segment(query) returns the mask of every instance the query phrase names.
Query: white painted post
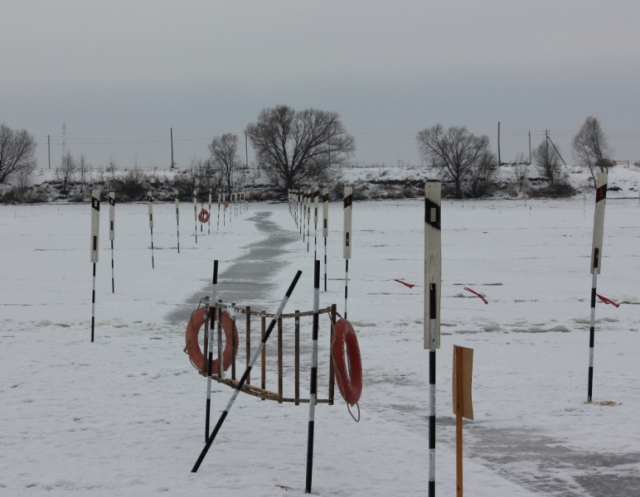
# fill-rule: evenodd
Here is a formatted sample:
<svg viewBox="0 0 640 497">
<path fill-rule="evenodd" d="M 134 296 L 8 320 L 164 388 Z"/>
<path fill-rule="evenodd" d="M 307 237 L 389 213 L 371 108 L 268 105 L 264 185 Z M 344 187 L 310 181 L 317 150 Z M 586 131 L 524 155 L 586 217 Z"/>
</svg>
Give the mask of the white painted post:
<svg viewBox="0 0 640 497">
<path fill-rule="evenodd" d="M 197 243 L 198 238 L 197 225 L 197 192 L 195 189 L 193 193 L 194 213 L 194 220 L 195 240 L 196 245 Z"/>
<path fill-rule="evenodd" d="M 152 270 L 154 267 L 154 254 L 153 231 L 153 225 L 154 227 L 153 218 L 153 201 L 152 192 L 149 191 L 147 194 L 148 208 L 149 220 L 149 224 L 151 236 L 151 250 L 152 266 Z"/>
<path fill-rule="evenodd" d="M 212 195 L 212 191 L 213 190 L 209 189 L 209 210 L 208 229 L 208 234 L 210 234 L 211 220 L 211 213 Z"/>
<path fill-rule="evenodd" d="M 327 292 L 327 240 L 329 232 L 328 227 L 328 215 L 329 199 L 328 188 L 323 188 L 323 224 L 322 231 L 323 229 L 324 247 L 324 291 Z"/>
<path fill-rule="evenodd" d="M 344 319 L 347 319 L 348 286 L 348 265 L 352 250 L 352 209 L 353 191 L 352 187 L 345 186 L 344 189 L 343 205 L 344 209 L 343 245 L 343 257 L 345 260 L 345 304 Z"/>
<path fill-rule="evenodd" d="M 318 216 L 319 194 L 319 186 L 315 186 L 314 191 L 314 261 L 317 260 L 317 232 Z"/>
<path fill-rule="evenodd" d="M 112 279 L 112 293 L 115 293 L 114 265 L 114 243 L 115 235 L 114 231 L 115 223 L 115 192 L 110 192 L 108 195 L 108 199 L 110 207 L 110 217 L 109 232 L 111 248 L 111 257 Z"/>
<path fill-rule="evenodd" d="M 436 350 L 440 345 L 440 306 L 441 284 L 441 184 L 437 182 L 426 182 L 425 187 L 425 250 L 424 273 L 425 288 L 424 305 L 424 348 L 429 348 L 429 369 L 430 401 L 429 424 L 429 474 L 428 493 L 429 497 L 435 497 L 435 448 L 436 412 Z"/>
<path fill-rule="evenodd" d="M 100 190 L 92 190 L 92 210 L 91 229 L 90 252 L 90 260 L 93 264 L 93 280 L 92 303 L 91 337 L 91 342 L 94 342 L 95 321 L 96 271 L 96 264 L 99 258 L 99 243 L 100 199 Z"/>
<path fill-rule="evenodd" d="M 588 402 L 592 401 L 593 380 L 594 358 L 595 328 L 595 316 L 596 298 L 597 276 L 601 272 L 604 226 L 604 219 L 608 177 L 606 173 L 598 173 L 596 184 L 596 190 L 593 237 L 590 268 L 592 275 L 591 304 L 590 315 L 589 367 L 588 372 Z"/>
<path fill-rule="evenodd" d="M 176 222 L 177 224 L 177 249 L 178 253 L 180 253 L 179 232 L 179 193 L 177 189 L 174 190 L 175 198 Z"/>
</svg>

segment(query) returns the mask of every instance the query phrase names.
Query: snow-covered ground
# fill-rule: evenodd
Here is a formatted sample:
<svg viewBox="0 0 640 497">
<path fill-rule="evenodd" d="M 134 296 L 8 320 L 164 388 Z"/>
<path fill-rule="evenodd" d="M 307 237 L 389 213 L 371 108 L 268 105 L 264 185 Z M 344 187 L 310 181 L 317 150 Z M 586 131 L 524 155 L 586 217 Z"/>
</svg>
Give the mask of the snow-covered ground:
<svg viewBox="0 0 640 497">
<path fill-rule="evenodd" d="M 182 205 L 180 255 L 177 251 L 174 206 L 168 203 L 155 205 L 155 267 L 152 271 L 146 204 L 116 206 L 115 294 L 111 294 L 111 270 L 106 203 L 103 207 L 97 280 L 96 341 L 90 344 L 92 271 L 89 256 L 90 206 L 56 205 L 0 207 L 0 496 L 69 495 L 279 496 L 304 494 L 308 405 L 277 404 L 240 394 L 198 474 L 190 471 L 203 446 L 206 380 L 195 372 L 183 350 L 185 324 L 172 318 L 196 295 L 209 295 L 213 259 L 220 259 L 222 298 L 236 262 L 264 264 L 259 257 L 252 259 L 252 248 L 280 239 L 268 281 L 256 281 L 254 299 L 237 303 L 275 310 L 297 269 L 304 273 L 285 311 L 312 309 L 313 237 L 308 253 L 286 204 L 251 204 L 247 212 L 194 241 L 192 206 Z M 437 495 L 455 494 L 454 428 L 451 401 L 452 344 L 474 348 L 474 420 L 465 424 L 465 491 L 473 496 L 627 496 L 640 494 L 640 394 L 637 353 L 640 348 L 639 273 L 640 204 L 635 198 L 607 200 L 603 263 L 597 291 L 623 305 L 597 305 L 594 400 L 612 405 L 586 404 L 593 196 L 557 201 L 444 201 L 442 210 L 443 242 L 442 348 L 438 352 L 437 405 Z M 349 269 L 349 317 L 357 331 L 365 370 L 360 423 L 353 422 L 343 402 L 317 405 L 313 494 L 327 496 L 426 495 L 428 472 L 428 352 L 423 349 L 423 205 L 421 201 L 356 202 L 353 209 L 353 256 Z M 328 292 L 321 292 L 321 306 L 337 303 L 339 313 L 344 307 L 344 263 L 342 257 L 342 205 L 330 204 Z M 320 338 L 321 396 L 326 395 L 328 320 L 322 317 Z M 224 409 L 233 390 L 213 383 L 213 420 Z M 285 392 L 292 392 L 292 356 L 285 356 Z M 302 322 L 304 352 L 310 349 L 311 319 Z M 267 387 L 275 391 L 275 359 L 269 356 Z M 302 388 L 308 393 L 309 357 L 304 356 Z M 466 285 L 486 295 L 488 305 L 463 289 Z M 396 278 L 417 285 L 411 289 L 395 282 Z"/>
</svg>

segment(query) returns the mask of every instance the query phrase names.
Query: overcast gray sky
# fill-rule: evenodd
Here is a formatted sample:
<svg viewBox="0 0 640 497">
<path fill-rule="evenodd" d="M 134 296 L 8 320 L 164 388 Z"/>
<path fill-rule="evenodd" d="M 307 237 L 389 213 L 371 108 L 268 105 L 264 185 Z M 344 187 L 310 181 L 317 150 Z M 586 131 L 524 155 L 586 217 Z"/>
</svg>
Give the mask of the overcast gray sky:
<svg viewBox="0 0 640 497">
<path fill-rule="evenodd" d="M 150 0 L 0 0 L 0 120 L 13 128 L 26 128 L 37 138 L 39 167 L 47 167 L 47 134 L 51 137 L 52 168 L 60 163 L 63 122 L 67 130 L 67 147 L 77 157 L 83 152 L 94 166 L 106 165 L 111 156 L 120 168 L 133 165 L 167 167 L 170 163 L 169 127 L 173 127 L 175 160 L 183 167 L 195 156 L 208 156 L 207 145 L 213 137 L 230 131 L 241 136 L 246 125 L 255 120 L 261 109 L 284 103 L 298 110 L 310 107 L 339 112 L 348 131 L 356 137 L 356 162 L 420 163 L 415 137 L 418 131 L 436 124 L 465 126 L 475 134 L 488 134 L 495 152 L 498 121 L 502 122 L 501 160 L 513 160 L 519 151 L 528 158 L 528 131 L 536 148 L 547 128 L 567 162 L 572 162 L 570 141 L 589 114 L 599 118 L 619 160 L 640 161 L 640 1 L 611 0 L 442 0 L 432 1 L 332 0 L 188 1 Z"/>
</svg>

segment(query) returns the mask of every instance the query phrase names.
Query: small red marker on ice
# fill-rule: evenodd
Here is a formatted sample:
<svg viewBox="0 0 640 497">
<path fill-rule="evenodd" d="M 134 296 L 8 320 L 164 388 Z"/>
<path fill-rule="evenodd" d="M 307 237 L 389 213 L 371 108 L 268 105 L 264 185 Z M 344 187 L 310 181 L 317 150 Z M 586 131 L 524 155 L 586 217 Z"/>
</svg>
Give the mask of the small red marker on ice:
<svg viewBox="0 0 640 497">
<path fill-rule="evenodd" d="M 601 295 L 596 293 L 596 295 L 603 303 L 608 304 L 614 305 L 617 308 L 621 305 Z"/>
<path fill-rule="evenodd" d="M 395 279 L 393 280 L 404 285 L 410 288 L 412 288 L 416 285 L 414 284 L 407 283 L 403 281 L 398 279 Z"/>
<path fill-rule="evenodd" d="M 485 304 L 488 304 L 488 301 L 479 293 L 467 287 L 464 287 L 464 290 L 468 291 L 472 293 L 481 299 L 482 299 Z"/>
</svg>

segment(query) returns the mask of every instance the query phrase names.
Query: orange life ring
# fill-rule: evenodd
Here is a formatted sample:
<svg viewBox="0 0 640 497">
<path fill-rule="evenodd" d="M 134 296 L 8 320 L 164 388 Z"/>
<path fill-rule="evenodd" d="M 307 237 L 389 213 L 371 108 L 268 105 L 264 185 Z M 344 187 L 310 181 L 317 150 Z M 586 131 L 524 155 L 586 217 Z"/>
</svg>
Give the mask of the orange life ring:
<svg viewBox="0 0 640 497">
<path fill-rule="evenodd" d="M 339 389 L 344 399 L 349 405 L 353 406 L 359 401 L 362 390 L 362 367 L 360 351 L 356 334 L 350 322 L 345 319 L 339 319 L 335 326 L 332 347 L 332 353 L 335 372 Z"/>
<path fill-rule="evenodd" d="M 206 209 L 202 208 L 202 209 L 198 215 L 198 219 L 201 223 L 205 223 L 209 221 L 210 217 L 210 215 L 208 211 Z"/>
<path fill-rule="evenodd" d="M 206 365 L 206 361 L 198 341 L 198 334 L 201 327 L 205 321 L 205 308 L 200 308 L 193 313 L 187 325 L 185 334 L 186 348 L 190 359 L 193 365 L 201 372 L 207 372 Z M 226 309 L 222 314 L 222 326 L 224 330 L 226 341 L 223 356 L 223 367 L 224 371 L 228 370 L 232 361 L 232 340 L 235 344 L 235 349 L 233 355 L 237 354 L 239 342 L 237 329 L 233 325 L 233 321 Z M 218 360 L 217 358 L 212 361 L 212 374 L 217 374 L 218 370 Z M 218 355 L 214 349 L 214 356 Z M 212 308 L 214 313 L 215 320 L 215 308 Z"/>
</svg>

